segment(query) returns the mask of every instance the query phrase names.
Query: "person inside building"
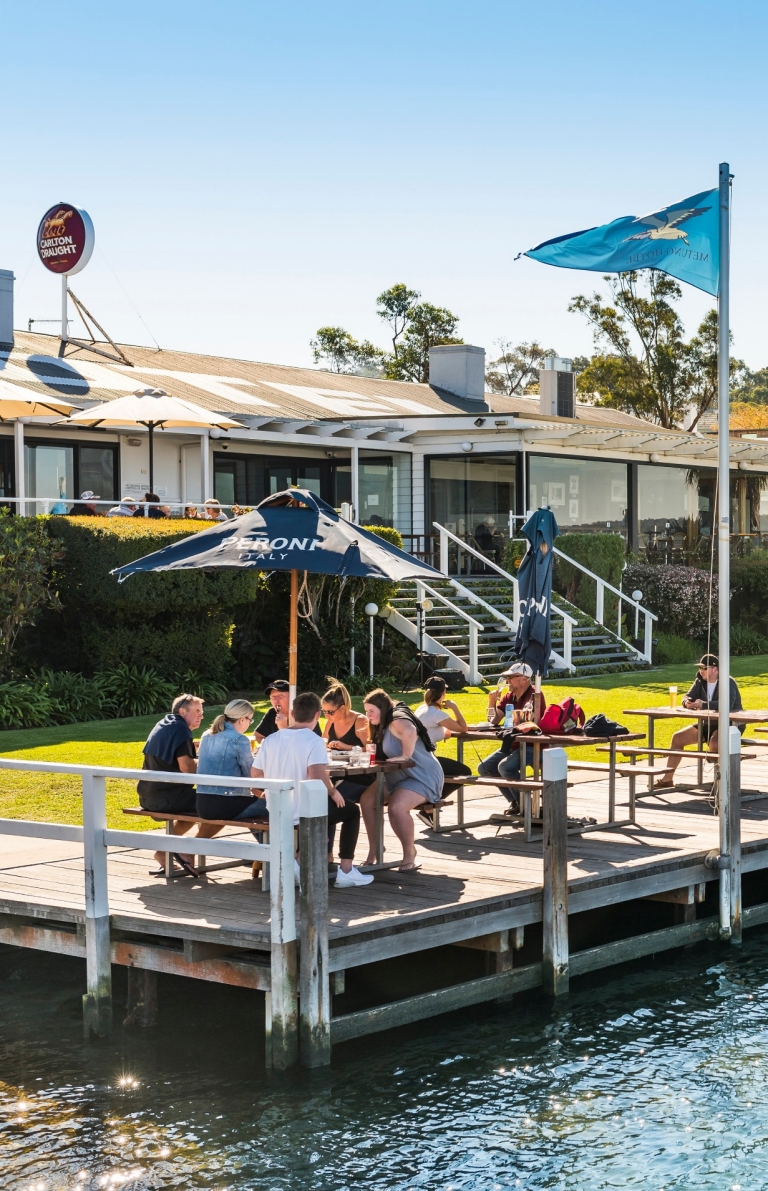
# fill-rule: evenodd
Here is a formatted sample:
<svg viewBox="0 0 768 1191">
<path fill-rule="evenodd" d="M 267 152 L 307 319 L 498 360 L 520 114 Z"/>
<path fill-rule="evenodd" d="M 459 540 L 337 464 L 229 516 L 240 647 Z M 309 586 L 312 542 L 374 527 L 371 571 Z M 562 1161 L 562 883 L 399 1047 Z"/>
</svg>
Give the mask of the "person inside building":
<svg viewBox="0 0 768 1191">
<path fill-rule="evenodd" d="M 387 760 L 411 762 L 409 766 L 385 774 L 389 821 L 403 848 L 403 857 L 398 869 L 401 873 L 415 872 L 419 867 L 414 839 L 414 824 L 411 812 L 424 802 L 437 803 L 442 798 L 443 772 L 434 755 L 434 747 L 424 725 L 403 702 L 396 704 L 383 689 L 379 688 L 364 696 L 364 709 L 370 725 L 371 739 L 377 744 L 377 754 Z M 364 792 L 360 801 L 369 841 L 369 854 L 366 863 L 375 863 L 377 839 L 375 781 Z"/>
<path fill-rule="evenodd" d="M 333 787 L 329 775 L 325 742 L 315 734 L 321 710 L 321 701 L 312 691 L 295 696 L 292 708 L 292 720 L 283 731 L 275 731 L 263 743 L 254 763 L 253 774 L 257 785 L 260 777 L 292 780 L 296 782 L 307 780 L 318 780 L 323 782 L 328 792 L 328 825 L 341 824 L 340 841 L 340 859 L 335 880 L 336 888 L 351 888 L 369 885 L 374 880 L 372 875 L 363 873 L 353 864 L 360 823 L 360 808 L 356 803 L 347 800 Z M 260 817 L 268 811 L 269 799 L 255 798 L 252 811 L 244 813 L 240 818 Z M 299 821 L 298 786 L 294 802 L 294 823 Z M 297 882 L 300 878 L 299 863 L 295 861 Z"/>
<path fill-rule="evenodd" d="M 476 527 L 474 531 L 474 537 L 478 547 L 483 553 L 492 558 L 496 563 L 500 564 L 505 544 L 505 540 L 494 516 L 488 515 Z"/>
<path fill-rule="evenodd" d="M 143 769 L 152 772 L 179 773 L 196 773 L 197 763 L 193 733 L 201 724 L 204 712 L 202 698 L 184 692 L 173 701 L 170 713 L 162 718 L 152 729 L 143 748 Z M 196 815 L 196 797 L 194 785 L 190 784 L 140 780 L 137 784 L 139 803 L 146 810 L 164 814 Z M 192 857 L 173 853 L 173 860 L 190 875 L 197 876 Z M 192 824 L 174 819 L 169 825 L 170 834 L 181 835 L 190 830 Z M 157 851 L 154 856 L 161 867 L 156 875 L 163 875 L 166 853 Z M 197 835 L 209 839 L 216 832 L 200 825 Z"/>
<path fill-rule="evenodd" d="M 124 496 L 118 505 L 114 506 L 107 511 L 107 516 L 112 517 L 133 517 L 136 512 L 136 501 L 132 498 L 128 496 Z"/>
<path fill-rule="evenodd" d="M 718 712 L 719 706 L 719 677 L 718 658 L 710 653 L 702 656 L 698 665 L 698 672 L 691 687 L 682 700 L 682 707 L 693 710 L 706 710 Z M 673 734 L 670 749 L 681 752 L 687 745 L 698 743 L 698 726 L 694 724 L 680 729 Z M 664 773 L 655 782 L 654 789 L 668 789 L 674 787 L 674 774 L 683 757 L 669 755 Z M 708 743 L 709 752 L 716 755 L 718 751 L 718 725 L 716 719 L 705 719 L 702 725 L 703 740 Z M 730 711 L 743 711 L 741 694 L 735 680 L 730 677 Z M 743 733 L 746 725 L 740 725 L 739 730 Z"/>
<path fill-rule="evenodd" d="M 502 739 L 501 747 L 478 764 L 478 775 L 485 777 L 499 777 L 511 780 L 520 777 L 522 768 L 522 751 L 528 752 L 521 745 L 519 737 L 537 726 L 546 708 L 546 703 L 543 694 L 534 691 L 532 668 L 523 662 L 515 662 L 500 677 L 506 679 L 507 689 L 501 696 L 497 691 L 491 691 L 489 698 L 489 720 L 495 725 L 501 724 L 505 717 L 506 709 L 509 705 L 516 711 L 527 711 L 529 717 L 526 722 L 517 724 L 515 738 L 509 737 Z M 512 790 L 502 790 L 510 806 L 507 813 L 514 815 L 519 813 L 519 799 Z"/>
<path fill-rule="evenodd" d="M 271 707 L 262 718 L 253 733 L 253 739 L 260 743 L 272 734 L 289 726 L 289 708 L 290 688 L 287 680 L 278 679 L 266 686 L 265 693 L 271 702 Z M 316 724 L 315 733 L 319 736 L 323 735 L 320 728 Z"/>
<path fill-rule="evenodd" d="M 415 715 L 425 726 L 433 744 L 439 743 L 453 734 L 467 731 L 467 724 L 458 706 L 454 701 L 447 699 L 447 684 L 440 676 L 431 676 L 424 685 L 424 702 L 415 709 Z M 437 756 L 437 759 L 446 777 L 468 776 L 472 773 L 470 767 L 451 757 Z"/>
</svg>

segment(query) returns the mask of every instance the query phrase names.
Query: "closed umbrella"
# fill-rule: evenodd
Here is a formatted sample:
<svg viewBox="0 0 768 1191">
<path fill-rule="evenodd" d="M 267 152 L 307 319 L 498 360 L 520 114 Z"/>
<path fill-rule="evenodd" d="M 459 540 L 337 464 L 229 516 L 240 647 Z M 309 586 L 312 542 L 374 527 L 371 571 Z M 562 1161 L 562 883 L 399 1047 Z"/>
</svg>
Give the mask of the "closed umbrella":
<svg viewBox="0 0 768 1191">
<path fill-rule="evenodd" d="M 155 429 L 192 429 L 196 428 L 243 429 L 242 424 L 204 409 L 191 402 L 170 396 L 160 389 L 143 389 L 80 412 L 68 420 L 74 424 L 95 427 L 123 428 L 142 425 L 147 428 L 149 436 L 149 490 L 154 492 L 154 479 L 153 438 Z"/>
<path fill-rule="evenodd" d="M 520 618 L 517 631 L 515 650 L 519 658 L 530 666 L 534 672 L 542 678 L 547 676 L 551 645 L 551 606 L 552 574 L 554 558 L 553 543 L 560 532 L 555 517 L 549 509 L 540 509 L 535 511 L 521 529 L 529 544 L 527 552 L 520 565 L 518 572 Z"/>
<path fill-rule="evenodd" d="M 251 512 L 191 536 L 113 571 L 121 582 L 133 573 L 189 569 L 254 568 L 263 571 L 291 571 L 289 654 L 289 680 L 292 701 L 296 693 L 299 571 L 343 577 L 401 580 L 413 578 L 440 579 L 441 573 L 372 533 L 339 516 L 331 506 L 307 490 L 289 489 L 266 498 Z"/>
</svg>

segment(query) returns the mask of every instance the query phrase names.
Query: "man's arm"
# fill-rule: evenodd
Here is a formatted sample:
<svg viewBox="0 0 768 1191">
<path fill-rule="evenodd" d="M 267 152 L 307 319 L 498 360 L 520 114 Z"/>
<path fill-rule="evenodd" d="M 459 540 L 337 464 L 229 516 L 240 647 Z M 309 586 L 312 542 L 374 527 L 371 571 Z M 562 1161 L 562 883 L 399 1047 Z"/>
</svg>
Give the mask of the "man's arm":
<svg viewBox="0 0 768 1191">
<path fill-rule="evenodd" d="M 311 764 L 307 766 L 307 779 L 322 781 L 326 787 L 329 796 L 337 806 L 343 806 L 345 801 L 342 795 L 336 790 L 331 782 L 327 765 L 323 764 Z"/>
<path fill-rule="evenodd" d="M 180 772 L 190 774 L 196 773 L 197 769 L 197 762 L 196 758 L 184 755 L 177 757 Z"/>
</svg>

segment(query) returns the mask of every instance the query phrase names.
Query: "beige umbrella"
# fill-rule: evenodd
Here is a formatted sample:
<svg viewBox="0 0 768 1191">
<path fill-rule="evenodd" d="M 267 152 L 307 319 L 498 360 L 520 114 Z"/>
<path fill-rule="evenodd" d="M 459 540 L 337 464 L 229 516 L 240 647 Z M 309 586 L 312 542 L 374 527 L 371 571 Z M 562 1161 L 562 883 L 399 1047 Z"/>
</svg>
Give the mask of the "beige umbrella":
<svg viewBox="0 0 768 1191">
<path fill-rule="evenodd" d="M 120 428 L 142 425 L 149 430 L 149 490 L 154 491 L 153 437 L 155 428 L 166 429 L 196 428 L 205 429 L 245 429 L 242 424 L 207 410 L 188 401 L 170 396 L 162 389 L 143 389 L 73 415 L 69 420 L 71 424 Z"/>
<path fill-rule="evenodd" d="M 19 500 L 17 511 L 24 516 L 26 511 L 24 484 L 24 425 L 21 419 L 62 417 L 79 408 L 67 400 L 47 395 L 42 396 L 17 384 L 0 379 L 0 422 L 13 422 L 16 472 L 16 495 Z"/>
</svg>

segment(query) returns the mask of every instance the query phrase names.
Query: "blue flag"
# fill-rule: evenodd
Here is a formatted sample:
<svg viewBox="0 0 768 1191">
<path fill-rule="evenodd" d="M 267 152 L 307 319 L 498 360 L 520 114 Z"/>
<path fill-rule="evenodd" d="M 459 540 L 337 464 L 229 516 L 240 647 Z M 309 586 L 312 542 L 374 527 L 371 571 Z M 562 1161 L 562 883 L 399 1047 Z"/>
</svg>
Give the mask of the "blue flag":
<svg viewBox="0 0 768 1191">
<path fill-rule="evenodd" d="M 718 294 L 719 272 L 719 191 L 714 188 L 642 217 L 624 216 L 605 225 L 553 238 L 523 254 L 543 263 L 566 268 L 617 273 L 649 268 L 663 271 L 714 296 Z"/>
</svg>

